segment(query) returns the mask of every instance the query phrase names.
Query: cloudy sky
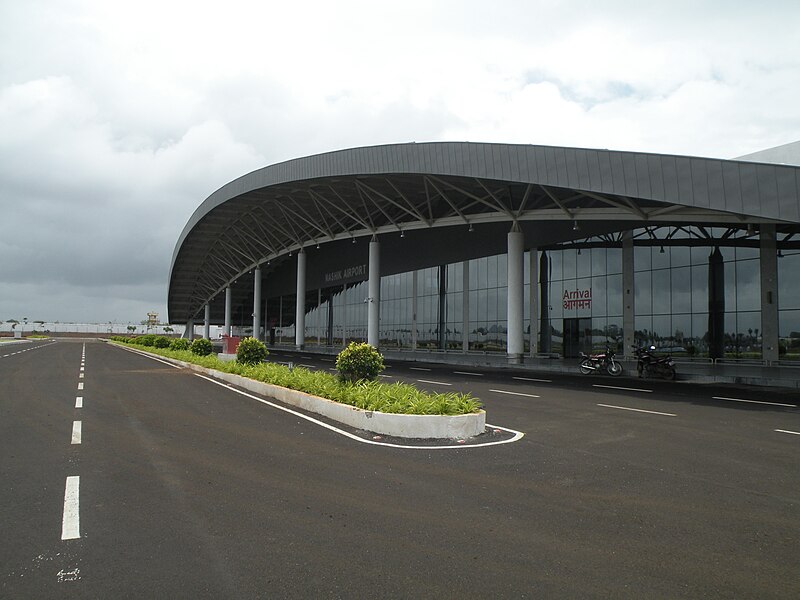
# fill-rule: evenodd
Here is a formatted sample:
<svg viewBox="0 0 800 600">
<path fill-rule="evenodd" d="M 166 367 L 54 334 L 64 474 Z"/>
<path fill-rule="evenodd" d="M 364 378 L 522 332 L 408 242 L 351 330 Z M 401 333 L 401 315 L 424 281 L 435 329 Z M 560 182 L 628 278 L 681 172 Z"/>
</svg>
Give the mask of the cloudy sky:
<svg viewBox="0 0 800 600">
<path fill-rule="evenodd" d="M 412 141 L 459 140 L 545 144 L 713 156 L 728 158 L 800 139 L 800 3 L 793 1 L 740 2 L 736 1 L 605 2 L 583 1 L 418 1 L 227 2 L 184 1 L 0 0 L 0 319 L 139 322 L 153 309 L 165 317 L 168 270 L 175 242 L 194 209 L 220 185 L 251 170 L 286 159 L 353 146 Z"/>
</svg>

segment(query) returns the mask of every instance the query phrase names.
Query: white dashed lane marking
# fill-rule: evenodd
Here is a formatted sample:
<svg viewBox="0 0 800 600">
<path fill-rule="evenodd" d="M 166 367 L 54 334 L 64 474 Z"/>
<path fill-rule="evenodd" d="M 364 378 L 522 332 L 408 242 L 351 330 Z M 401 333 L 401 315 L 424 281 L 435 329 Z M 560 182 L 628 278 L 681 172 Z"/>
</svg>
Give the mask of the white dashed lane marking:
<svg viewBox="0 0 800 600">
<path fill-rule="evenodd" d="M 543 379 L 524 377 L 512 377 L 512 379 L 517 380 L 524 381 L 541 382 L 545 382 L 550 383 L 553 381 L 549 379 Z"/>
<path fill-rule="evenodd" d="M 429 368 L 411 367 L 409 367 L 410 370 L 423 371 L 429 372 L 432 370 Z"/>
<path fill-rule="evenodd" d="M 800 432 L 793 431 L 789 430 L 775 429 L 775 432 L 778 432 L 787 434 L 800 435 Z"/>
<path fill-rule="evenodd" d="M 73 424 L 71 444 L 75 445 L 77 444 L 81 444 L 82 425 L 82 421 L 74 421 Z"/>
<path fill-rule="evenodd" d="M 716 396 L 712 399 L 738 402 L 759 404 L 766 405 L 787 407 L 795 408 L 798 406 L 794 404 L 788 404 L 772 402 L 759 401 L 744 399 L 725 397 L 716 397 Z"/>
<path fill-rule="evenodd" d="M 79 382 L 78 385 L 77 389 L 79 390 L 83 390 L 84 389 L 84 385 L 83 382 Z"/>
<path fill-rule="evenodd" d="M 438 385 L 451 386 L 452 384 L 450 383 L 434 381 L 428 380 L 423 380 L 419 379 L 416 381 L 423 383 L 433 384 Z"/>
<path fill-rule="evenodd" d="M 644 413 L 659 415 L 664 416 L 676 417 L 676 414 L 659 412 L 620 406 L 601 404 L 598 403 L 597 406 L 615 409 Z"/>
<path fill-rule="evenodd" d="M 600 384 L 593 384 L 593 387 L 609 389 L 613 389 L 627 391 L 633 391 L 647 393 L 651 393 L 654 391 L 649 389 L 633 388 L 617 386 L 613 386 Z"/>
<path fill-rule="evenodd" d="M 537 398 L 541 397 L 538 395 L 531 394 L 518 392 L 510 391 L 495 389 L 491 389 L 488 391 L 503 394 L 513 395 L 526 397 Z"/>
<path fill-rule="evenodd" d="M 453 371 L 454 374 L 483 377 L 484 375 L 481 373 L 469 372 L 457 371 Z"/>
<path fill-rule="evenodd" d="M 78 396 L 76 397 L 75 408 L 78 409 L 79 409 L 83 407 L 83 398 L 82 396 Z"/>
<path fill-rule="evenodd" d="M 62 525 L 62 540 L 75 539 L 80 538 L 79 509 L 79 476 L 67 476 L 66 481 Z"/>
</svg>

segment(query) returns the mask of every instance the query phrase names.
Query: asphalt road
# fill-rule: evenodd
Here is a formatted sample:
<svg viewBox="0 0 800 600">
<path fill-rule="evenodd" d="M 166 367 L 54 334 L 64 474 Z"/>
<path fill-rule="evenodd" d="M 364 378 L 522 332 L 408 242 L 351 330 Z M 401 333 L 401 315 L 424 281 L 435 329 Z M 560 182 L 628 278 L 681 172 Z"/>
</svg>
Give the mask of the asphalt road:
<svg viewBox="0 0 800 600">
<path fill-rule="evenodd" d="M 485 403 L 489 422 L 526 433 L 517 443 L 477 448 L 407 450 L 363 444 L 161 362 L 98 342 L 59 341 L 0 347 L 0 437 L 3 515 L 0 554 L 0 597 L 7 598 L 257 598 L 486 598 L 622 598 L 798 598 L 800 592 L 800 411 L 796 395 L 751 389 L 695 386 L 604 377 L 553 377 L 550 382 L 513 379 L 516 374 L 467 368 L 390 363 L 386 380 L 409 380 L 431 389 L 470 390 Z M 334 364 L 305 354 L 272 357 L 326 369 Z"/>
</svg>

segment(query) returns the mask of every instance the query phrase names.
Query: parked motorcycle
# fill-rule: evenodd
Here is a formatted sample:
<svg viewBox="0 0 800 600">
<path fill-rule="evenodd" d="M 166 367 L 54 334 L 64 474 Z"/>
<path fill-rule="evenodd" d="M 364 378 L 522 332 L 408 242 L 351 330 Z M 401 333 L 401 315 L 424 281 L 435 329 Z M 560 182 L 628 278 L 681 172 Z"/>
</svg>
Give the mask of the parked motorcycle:
<svg viewBox="0 0 800 600">
<path fill-rule="evenodd" d="M 640 377 L 648 378 L 652 376 L 662 377 L 669 380 L 674 380 L 677 374 L 674 361 L 670 355 L 658 356 L 654 355 L 655 346 L 651 346 L 647 349 L 634 346 L 634 352 L 637 358 L 637 370 Z"/>
<path fill-rule="evenodd" d="M 607 346 L 604 353 L 588 355 L 582 352 L 580 353 L 581 359 L 579 369 L 582 374 L 588 374 L 597 371 L 605 371 L 610 375 L 615 377 L 621 375 L 623 371 L 622 364 L 615 360 L 615 353 Z"/>
</svg>

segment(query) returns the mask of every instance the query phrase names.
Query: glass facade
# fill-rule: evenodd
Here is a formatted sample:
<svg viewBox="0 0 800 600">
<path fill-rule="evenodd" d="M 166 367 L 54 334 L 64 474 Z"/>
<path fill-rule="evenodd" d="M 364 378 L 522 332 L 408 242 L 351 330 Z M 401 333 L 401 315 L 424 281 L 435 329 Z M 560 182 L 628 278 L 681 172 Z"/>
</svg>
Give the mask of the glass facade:
<svg viewBox="0 0 800 600">
<path fill-rule="evenodd" d="M 760 261 L 758 239 L 742 230 L 705 228 L 675 227 L 660 227 L 657 238 L 650 229 L 633 231 L 634 339 L 638 345 L 651 345 L 680 356 L 760 359 L 762 355 Z M 462 351 L 506 352 L 507 340 L 507 255 L 501 254 L 382 277 L 379 342 L 383 348 Z M 589 238 L 577 245 L 567 244 L 524 256 L 524 310 L 525 352 L 530 352 L 531 317 L 539 331 L 534 349 L 566 357 L 610 347 L 623 352 L 623 255 L 621 239 Z M 352 340 L 367 341 L 367 281 L 349 285 L 324 289 L 306 317 L 306 343 L 338 346 Z M 778 282 L 780 351 L 782 358 L 800 358 L 800 250 L 778 253 Z M 275 341 L 294 342 L 294 327 L 280 327 Z M 286 306 L 293 310 L 294 298 L 282 297 L 282 322 L 289 322 Z M 530 282 L 531 260 L 537 261 L 539 281 Z M 530 315 L 531 293 L 540 312 Z M 542 289 L 546 289 L 545 306 L 541 306 Z"/>
</svg>

